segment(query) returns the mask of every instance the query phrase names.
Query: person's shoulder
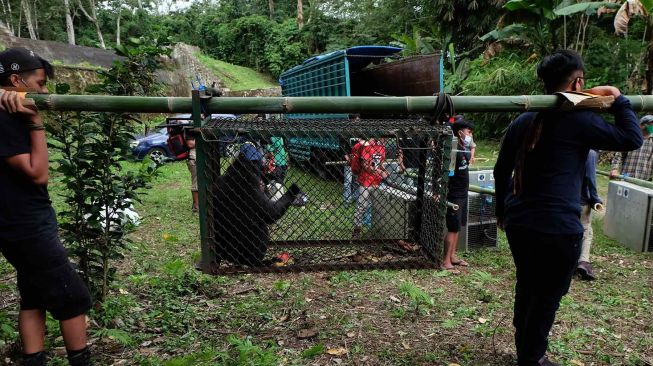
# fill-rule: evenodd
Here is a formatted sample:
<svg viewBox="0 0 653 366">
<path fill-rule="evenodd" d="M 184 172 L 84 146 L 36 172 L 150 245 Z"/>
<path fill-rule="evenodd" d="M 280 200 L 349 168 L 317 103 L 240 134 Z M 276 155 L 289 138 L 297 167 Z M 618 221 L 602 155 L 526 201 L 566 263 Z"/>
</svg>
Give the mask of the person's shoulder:
<svg viewBox="0 0 653 366">
<path fill-rule="evenodd" d="M 534 119 L 537 113 L 538 112 L 524 112 L 515 118 L 511 124 L 512 125 L 519 125 L 525 123 Z"/>
</svg>

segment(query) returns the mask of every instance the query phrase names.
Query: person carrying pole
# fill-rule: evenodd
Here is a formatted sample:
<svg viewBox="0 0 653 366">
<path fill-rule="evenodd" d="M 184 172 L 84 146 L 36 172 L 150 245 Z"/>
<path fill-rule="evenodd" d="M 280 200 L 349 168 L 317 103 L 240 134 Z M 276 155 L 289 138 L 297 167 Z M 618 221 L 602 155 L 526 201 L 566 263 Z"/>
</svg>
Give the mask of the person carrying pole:
<svg viewBox="0 0 653 366">
<path fill-rule="evenodd" d="M 17 92 L 0 89 L 0 250 L 9 263 L 16 269 L 18 286 L 20 294 L 19 330 L 23 348 L 23 365 L 46 365 L 44 342 L 46 327 L 46 310 L 59 322 L 70 365 L 77 366 L 91 365 L 90 352 L 87 346 L 86 313 L 90 310 L 91 302 L 89 291 L 69 261 L 67 254 L 59 239 L 56 217 L 47 191 L 48 175 L 48 150 L 42 118 L 37 110 L 24 107 Z M 47 94 L 46 81 L 54 75 L 52 65 L 32 51 L 17 47 L 0 52 L 0 87 L 34 89 Z"/>
<path fill-rule="evenodd" d="M 614 115 L 615 125 L 608 124 L 599 116 L 590 110 L 553 110 L 537 113 L 529 112 L 521 114 L 509 126 L 503 139 L 494 172 L 497 198 L 496 211 L 498 227 L 505 230 L 516 268 L 516 278 L 514 312 L 515 341 L 519 366 L 544 365 L 556 365 L 545 357 L 549 334 L 562 297 L 567 293 L 578 262 L 584 230 L 580 220 L 581 209 L 580 194 L 586 160 L 590 149 L 621 151 L 635 150 L 642 145 L 643 140 L 636 116 L 628 99 L 623 96 L 616 87 L 600 86 L 585 91 L 592 94 L 615 97 L 614 102 L 608 111 Z M 581 91 L 584 85 L 584 67 L 582 57 L 572 50 L 559 50 L 543 58 L 537 69 L 537 74 L 542 81 L 548 94 L 569 91 Z"/>
</svg>

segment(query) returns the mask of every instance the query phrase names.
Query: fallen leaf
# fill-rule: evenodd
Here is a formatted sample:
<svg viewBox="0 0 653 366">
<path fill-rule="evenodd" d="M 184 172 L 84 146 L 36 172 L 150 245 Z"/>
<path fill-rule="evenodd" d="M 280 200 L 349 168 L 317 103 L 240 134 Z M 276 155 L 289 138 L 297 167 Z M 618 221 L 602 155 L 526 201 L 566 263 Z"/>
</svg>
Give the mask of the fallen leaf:
<svg viewBox="0 0 653 366">
<path fill-rule="evenodd" d="M 315 337 L 318 333 L 318 331 L 314 328 L 310 328 L 306 329 L 303 329 L 298 332 L 297 337 L 300 339 L 305 339 Z"/>
<path fill-rule="evenodd" d="M 339 347 L 335 348 L 331 348 L 327 349 L 326 353 L 330 355 L 337 356 L 341 356 L 346 354 L 349 352 L 343 347 Z"/>
<path fill-rule="evenodd" d="M 352 338 L 354 337 L 356 333 L 354 332 L 349 332 L 345 335 L 347 335 L 347 337 Z"/>
<path fill-rule="evenodd" d="M 451 363 L 447 366 L 462 366 L 456 363 Z"/>
<path fill-rule="evenodd" d="M 406 341 L 402 342 L 402 345 L 404 349 L 409 350 L 411 349 L 410 345 L 406 342 L 404 342 Z"/>
<path fill-rule="evenodd" d="M 569 362 L 572 364 L 578 366 L 584 366 L 584 363 L 575 359 L 573 359 Z"/>
<path fill-rule="evenodd" d="M 342 363 L 342 359 L 338 358 L 334 358 L 333 360 L 337 365 L 338 363 L 338 365 Z"/>
<path fill-rule="evenodd" d="M 152 341 L 147 341 L 143 342 L 140 346 L 141 347 L 147 347 L 151 345 L 152 343 Z"/>
<path fill-rule="evenodd" d="M 398 303 L 402 301 L 398 298 L 394 296 L 390 296 L 389 299 L 394 302 Z"/>
<path fill-rule="evenodd" d="M 478 317 L 478 322 L 481 324 L 485 324 L 487 321 L 488 320 L 482 317 L 480 317 L 479 319 Z"/>
</svg>

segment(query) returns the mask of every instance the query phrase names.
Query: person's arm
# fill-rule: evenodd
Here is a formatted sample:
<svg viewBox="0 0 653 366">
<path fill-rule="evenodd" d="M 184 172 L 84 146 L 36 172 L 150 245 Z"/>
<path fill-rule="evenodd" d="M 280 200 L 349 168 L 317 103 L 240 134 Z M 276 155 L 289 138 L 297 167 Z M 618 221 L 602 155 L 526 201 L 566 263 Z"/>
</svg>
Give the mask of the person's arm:
<svg viewBox="0 0 653 366">
<path fill-rule="evenodd" d="M 591 149 L 586 164 L 586 169 L 585 176 L 589 197 L 589 202 L 592 207 L 596 203 L 604 203 L 598 195 L 596 180 L 596 173 L 597 153 Z"/>
<path fill-rule="evenodd" d="M 586 114 L 590 119 L 581 121 L 583 128 L 578 135 L 581 140 L 588 144 L 590 148 L 598 150 L 619 151 L 629 151 L 638 149 L 643 143 L 643 138 L 638 121 L 637 117 L 631 106 L 630 101 L 621 94 L 617 88 L 606 86 L 601 86 L 586 91 L 593 94 L 609 96 L 610 95 L 615 96 L 615 101 L 608 111 L 614 115 L 615 125 L 607 124 L 600 116 L 592 113 Z"/>
<path fill-rule="evenodd" d="M 399 149 L 398 158 L 399 170 L 400 172 L 404 172 L 406 170 L 404 160 L 404 156 L 403 149 Z"/>
<path fill-rule="evenodd" d="M 519 141 L 515 141 L 514 133 L 515 125 L 522 117 L 520 115 L 508 128 L 502 140 L 498 157 L 493 172 L 495 180 L 496 204 L 495 212 L 497 219 L 497 225 L 503 230 L 503 223 L 505 204 L 505 200 L 508 194 L 510 183 L 515 166 L 515 160 Z"/>
<path fill-rule="evenodd" d="M 48 152 L 45 132 L 41 117 L 37 111 L 22 106 L 18 93 L 12 91 L 8 92 L 3 90 L 0 95 L 0 108 L 11 114 L 20 114 L 28 125 L 29 130 L 31 151 L 28 153 L 23 153 L 5 157 L 6 163 L 12 168 L 23 173 L 29 180 L 38 185 L 47 185 L 49 176 L 48 169 Z"/>
<path fill-rule="evenodd" d="M 301 190 L 297 185 L 293 184 L 281 198 L 275 202 L 271 201 L 263 191 L 257 192 L 257 200 L 259 203 L 260 211 L 265 223 L 269 225 L 272 224 L 282 217 L 290 206 Z"/>
<path fill-rule="evenodd" d="M 610 177 L 613 178 L 618 175 L 620 170 L 623 157 L 621 152 L 616 152 L 613 157 L 611 161 L 611 166 Z"/>
</svg>

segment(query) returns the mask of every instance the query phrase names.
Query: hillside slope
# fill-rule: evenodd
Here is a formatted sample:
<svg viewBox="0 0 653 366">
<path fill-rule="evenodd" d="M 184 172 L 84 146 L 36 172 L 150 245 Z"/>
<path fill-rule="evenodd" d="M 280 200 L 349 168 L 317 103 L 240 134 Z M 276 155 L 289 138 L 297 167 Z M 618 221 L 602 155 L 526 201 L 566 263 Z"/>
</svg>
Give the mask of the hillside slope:
<svg viewBox="0 0 653 366">
<path fill-rule="evenodd" d="M 195 55 L 200 62 L 216 74 L 224 84 L 224 86 L 233 91 L 273 88 L 278 86 L 277 82 L 269 76 L 258 72 L 249 68 L 232 64 L 222 61 L 214 59 L 198 51 Z"/>
</svg>

